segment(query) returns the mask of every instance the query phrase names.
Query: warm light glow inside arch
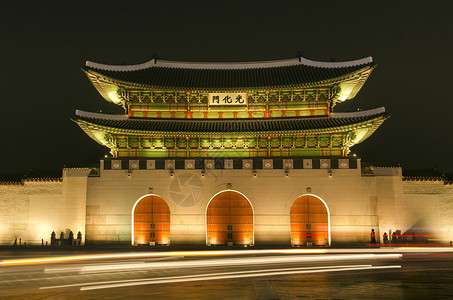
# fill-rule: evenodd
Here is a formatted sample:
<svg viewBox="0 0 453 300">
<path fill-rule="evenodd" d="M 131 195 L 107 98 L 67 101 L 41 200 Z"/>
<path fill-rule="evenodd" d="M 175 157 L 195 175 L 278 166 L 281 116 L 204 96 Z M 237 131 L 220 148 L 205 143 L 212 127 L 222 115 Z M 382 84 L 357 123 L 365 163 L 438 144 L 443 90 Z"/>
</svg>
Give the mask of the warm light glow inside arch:
<svg viewBox="0 0 453 300">
<path fill-rule="evenodd" d="M 149 194 L 142 197 L 136 201 L 132 209 L 131 244 L 136 245 L 164 244 L 168 245 L 170 242 L 170 211 L 168 206 L 164 199 L 157 195 L 153 194 Z"/>
<path fill-rule="evenodd" d="M 298 197 L 293 203 L 290 209 L 291 245 L 296 246 L 310 245 L 317 246 L 331 246 L 330 214 L 330 212 L 328 207 L 324 200 L 317 196 L 312 194 L 305 194 Z"/>
<path fill-rule="evenodd" d="M 254 211 L 251 203 L 245 195 L 235 190 L 225 190 L 214 195 L 208 203 L 206 209 L 206 245 L 254 245 Z"/>
</svg>

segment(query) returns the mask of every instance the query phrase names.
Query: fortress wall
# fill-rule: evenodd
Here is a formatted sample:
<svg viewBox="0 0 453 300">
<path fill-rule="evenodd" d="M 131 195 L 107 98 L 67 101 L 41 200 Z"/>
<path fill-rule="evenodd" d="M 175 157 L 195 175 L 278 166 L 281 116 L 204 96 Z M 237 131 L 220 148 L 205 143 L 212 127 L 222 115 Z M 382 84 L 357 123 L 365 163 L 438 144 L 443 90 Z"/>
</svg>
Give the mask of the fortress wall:
<svg viewBox="0 0 453 300">
<path fill-rule="evenodd" d="M 327 169 L 299 169 L 290 171 L 289 177 L 284 177 L 284 170 L 257 170 L 257 177 L 253 177 L 252 170 L 208 170 L 202 179 L 200 170 L 175 170 L 172 178 L 167 170 L 131 170 L 130 177 L 127 170 L 102 170 L 101 177 L 88 177 L 87 211 L 86 224 L 87 243 L 119 243 L 130 244 L 132 227 L 131 223 L 132 209 L 136 201 L 141 197 L 148 194 L 154 194 L 163 198 L 169 206 L 171 215 L 171 243 L 206 244 L 206 222 L 205 211 L 210 200 L 216 193 L 226 190 L 229 182 L 232 190 L 240 192 L 248 198 L 254 208 L 255 244 L 290 244 L 290 223 L 289 212 L 292 204 L 300 195 L 313 194 L 323 199 L 329 208 L 333 243 L 367 242 L 371 228 L 378 228 L 378 223 L 375 187 L 370 180 L 364 180 L 360 173 L 360 169 L 340 169 L 332 170 L 332 177 Z"/>
<path fill-rule="evenodd" d="M 53 230 L 57 230 L 57 226 L 61 224 L 62 219 L 60 218 L 63 200 L 62 193 L 62 182 L 26 182 L 22 185 L 0 185 L 0 243 L 13 245 L 16 238 L 18 244 L 20 239 L 28 244 L 41 244 L 41 238 L 45 241 L 50 241 L 50 235 Z"/>
<path fill-rule="evenodd" d="M 76 237 L 78 231 L 81 231 L 83 239 L 85 234 L 86 179 L 87 174 L 86 170 L 83 174 L 73 174 L 75 173 L 64 169 L 63 181 L 25 181 L 23 185 L 0 185 L 0 244 L 12 245 L 17 237 L 17 243 L 21 239 L 22 243 L 29 245 L 37 244 L 41 245 L 42 239 L 50 244 L 50 236 L 52 231 L 56 232 L 58 238 L 60 232 L 64 232 L 66 239 L 71 229 Z"/>
<path fill-rule="evenodd" d="M 402 200 L 399 204 L 399 210 L 400 214 L 398 218 L 402 227 L 411 234 L 428 235 L 426 238 L 421 237 L 418 239 L 427 240 L 428 242 L 447 243 L 453 239 L 453 185 L 445 185 L 443 181 L 403 181 L 403 190 L 404 192 Z"/>
</svg>

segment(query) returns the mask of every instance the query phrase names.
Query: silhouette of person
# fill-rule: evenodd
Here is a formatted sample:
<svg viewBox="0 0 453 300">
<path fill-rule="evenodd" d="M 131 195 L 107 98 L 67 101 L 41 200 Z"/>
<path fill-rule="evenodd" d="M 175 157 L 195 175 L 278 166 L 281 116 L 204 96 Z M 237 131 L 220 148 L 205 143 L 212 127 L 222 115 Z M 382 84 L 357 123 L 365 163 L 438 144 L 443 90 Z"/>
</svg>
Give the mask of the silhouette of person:
<svg viewBox="0 0 453 300">
<path fill-rule="evenodd" d="M 81 245 L 82 235 L 80 231 L 77 233 L 78 246 L 79 245 Z"/>
<path fill-rule="evenodd" d="M 73 232 L 71 230 L 69 233 L 68 240 L 68 244 L 71 245 L 73 244 L 74 236 Z"/>
<path fill-rule="evenodd" d="M 56 235 L 57 234 L 53 231 L 51 234 L 51 246 L 55 245 Z"/>
<path fill-rule="evenodd" d="M 374 229 L 372 229 L 370 235 L 370 237 L 371 241 L 369 241 L 373 244 L 376 244 L 376 238 Z"/>
<path fill-rule="evenodd" d="M 388 236 L 386 232 L 384 232 L 383 239 L 384 244 L 387 244 L 388 242 Z"/>
<path fill-rule="evenodd" d="M 392 233 L 392 243 L 396 243 L 397 241 L 397 232 L 396 231 Z"/>
</svg>

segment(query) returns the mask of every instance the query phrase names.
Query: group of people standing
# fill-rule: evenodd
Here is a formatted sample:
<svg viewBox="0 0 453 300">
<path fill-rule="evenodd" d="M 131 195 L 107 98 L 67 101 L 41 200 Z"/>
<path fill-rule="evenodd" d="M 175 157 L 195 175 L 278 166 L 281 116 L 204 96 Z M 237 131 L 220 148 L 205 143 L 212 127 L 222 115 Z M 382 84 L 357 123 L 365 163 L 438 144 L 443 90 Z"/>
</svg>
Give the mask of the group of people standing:
<svg viewBox="0 0 453 300">
<path fill-rule="evenodd" d="M 73 245 L 74 241 L 74 233 L 71 231 L 69 232 L 68 237 L 66 240 L 62 231 L 60 234 L 60 238 L 58 239 L 56 239 L 56 233 L 53 231 L 51 234 L 51 246 L 56 245 Z M 77 234 L 77 241 L 76 239 L 77 245 L 81 245 L 82 235 L 83 234 L 79 231 Z"/>
<path fill-rule="evenodd" d="M 398 230 L 394 232 L 390 232 L 390 239 L 386 232 L 384 232 L 383 237 L 383 244 L 396 243 L 400 242 L 401 243 L 407 243 L 408 241 L 407 239 L 408 235 L 401 235 L 401 232 L 402 231 Z M 376 244 L 376 234 L 374 229 L 372 229 L 370 235 L 370 243 L 372 244 Z M 412 243 L 416 243 L 416 236 L 414 235 L 410 235 L 408 236 L 412 238 Z"/>
</svg>

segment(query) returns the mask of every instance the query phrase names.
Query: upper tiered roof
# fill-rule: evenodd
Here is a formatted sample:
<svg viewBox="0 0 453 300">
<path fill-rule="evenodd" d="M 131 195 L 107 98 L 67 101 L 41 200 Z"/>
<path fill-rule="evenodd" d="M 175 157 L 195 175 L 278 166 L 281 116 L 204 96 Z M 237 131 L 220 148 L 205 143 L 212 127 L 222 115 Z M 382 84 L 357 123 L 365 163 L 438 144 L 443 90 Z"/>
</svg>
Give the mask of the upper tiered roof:
<svg viewBox="0 0 453 300">
<path fill-rule="evenodd" d="M 158 60 L 154 59 L 146 63 L 137 65 L 117 66 L 101 64 L 87 61 L 84 71 L 97 73 L 115 80 L 142 85 L 161 87 L 202 89 L 258 88 L 291 86 L 309 83 L 313 83 L 341 77 L 360 70 L 369 69 L 374 66 L 371 56 L 363 59 L 347 62 L 317 62 L 302 58 L 272 61 L 233 63 L 201 63 Z"/>
<path fill-rule="evenodd" d="M 301 57 L 293 59 L 255 62 L 223 63 L 186 62 L 158 60 L 154 59 L 146 63 L 135 65 L 113 65 L 101 64 L 88 61 L 83 69 L 93 84 L 107 101 L 119 104 L 123 101 L 118 98 L 119 89 L 136 89 L 161 91 L 198 92 L 214 92 L 231 91 L 242 92 L 293 89 L 340 86 L 341 91 L 336 100 L 341 102 L 353 98 L 361 88 L 375 66 L 371 57 L 345 62 L 321 62 L 309 60 Z"/>
</svg>

